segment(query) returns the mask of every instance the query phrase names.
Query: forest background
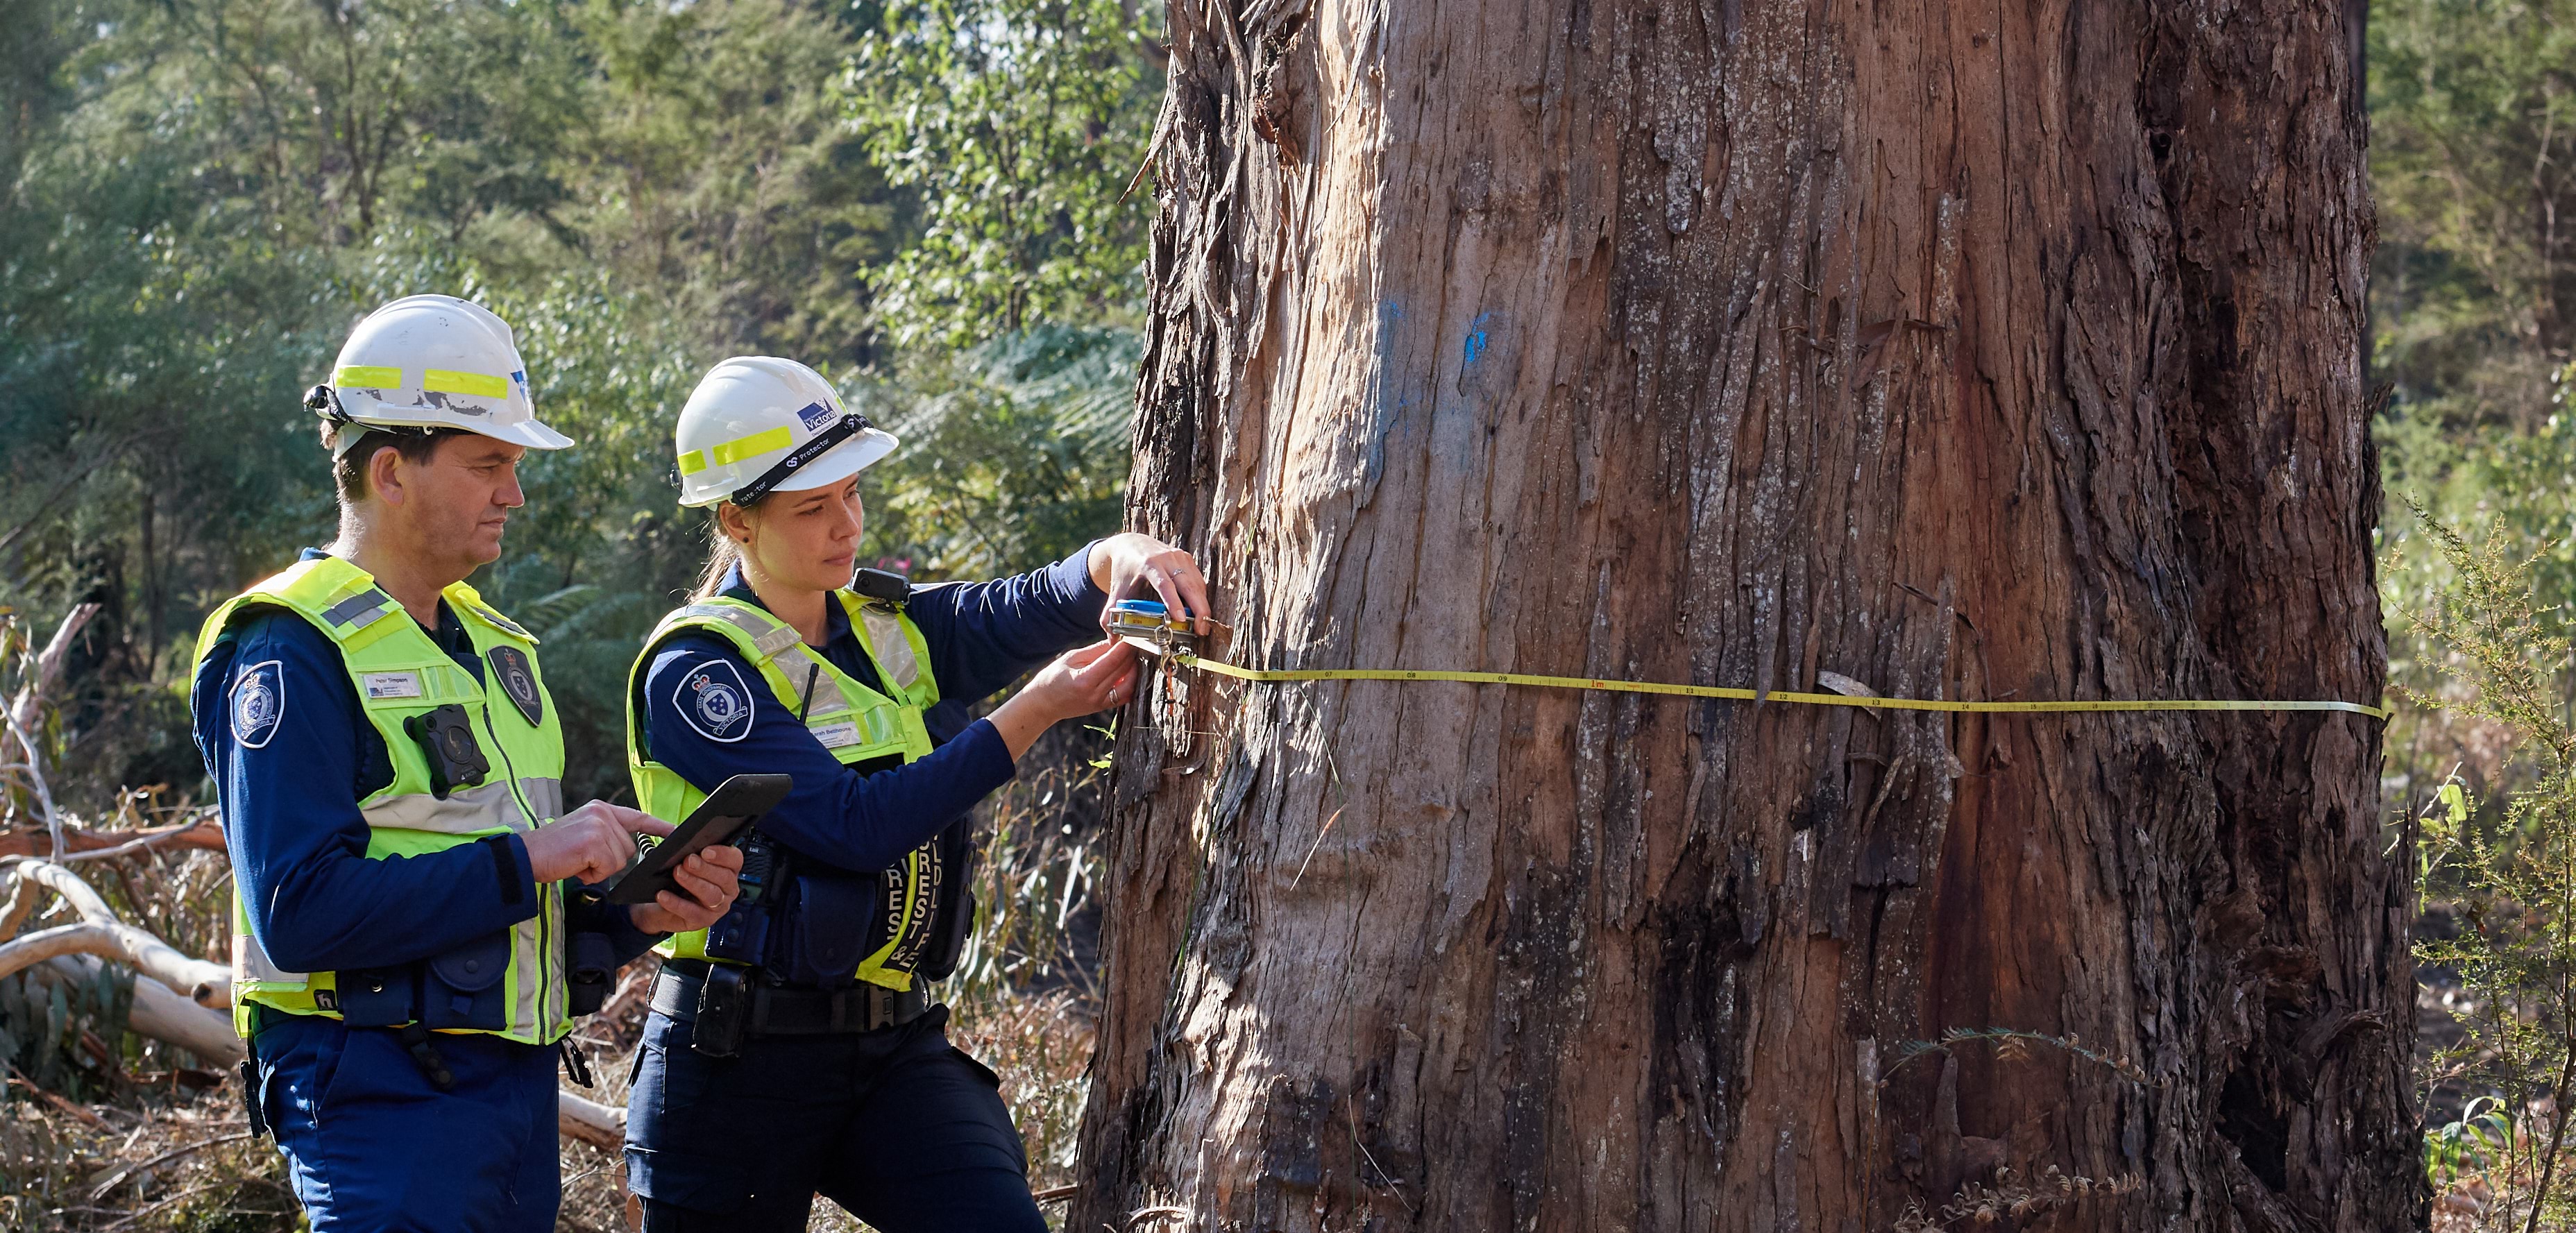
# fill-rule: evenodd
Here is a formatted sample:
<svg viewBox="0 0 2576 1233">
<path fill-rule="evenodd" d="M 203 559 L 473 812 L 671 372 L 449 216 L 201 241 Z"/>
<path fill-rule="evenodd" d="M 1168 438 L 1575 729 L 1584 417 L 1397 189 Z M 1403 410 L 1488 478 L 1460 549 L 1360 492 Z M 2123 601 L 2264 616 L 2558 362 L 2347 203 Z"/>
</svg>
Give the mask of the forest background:
<svg viewBox="0 0 2576 1233">
<path fill-rule="evenodd" d="M 540 634 L 570 743 L 574 799 L 624 791 L 618 701 L 633 648 L 702 559 L 703 525 L 672 502 L 668 426 L 699 373 L 728 353 L 785 354 L 821 369 L 907 448 L 867 475 L 868 557 L 924 580 L 1015 572 L 1062 555 L 1120 519 L 1152 186 L 1141 174 L 1164 84 L 1159 9 L 1147 0 L 665 0 L 0 0 L 0 593 L 7 653 L 38 645 L 75 604 L 99 604 L 44 698 L 38 759 L 57 807 L 82 819 L 165 819 L 204 807 L 204 779 L 187 734 L 186 677 L 196 624 L 212 605 L 331 534 L 334 507 L 311 416 L 299 405 L 357 316 L 387 298 L 432 290 L 477 298 L 515 323 L 542 416 L 581 442 L 524 468 L 531 503 L 477 586 Z M 2530 568 L 2550 688 L 2576 726 L 2576 672 L 2563 605 L 2576 596 L 2576 369 L 2576 1 L 2377 0 L 2368 28 L 2371 167 L 2380 220 L 2371 298 L 2392 681 L 2429 699 L 2460 696 L 2458 658 L 2398 614 L 2439 609 L 2463 580 L 2405 500 Z M 1030 1004 L 1021 1112 L 1047 1156 L 1079 1106 L 1081 972 L 1060 938 L 1088 871 L 1079 755 L 998 811 L 994 868 L 1047 899 L 1050 927 L 987 950 L 986 995 Z M 2539 776 L 2506 722 L 2410 705 L 2390 726 L 2386 786 L 2392 842 L 2453 784 L 2465 827 L 2510 843 L 2515 793 Z M 52 1117 L 36 1090 L 160 1112 L 138 1082 L 161 1059 L 130 1041 L 82 1055 L 78 998 L 0 981 L 0 1045 L 13 1117 Z M 2427 1110 L 2456 1144 L 2476 1119 L 2480 1072 L 2427 1050 Z M 89 1227 L 136 1216 L 144 1194 L 29 1205 L 33 1227 Z M 2476 896 L 2427 861 L 2425 934 L 2454 937 Z M 2477 1011 L 2442 964 L 2430 963 L 2427 1041 L 2448 1043 L 2439 1010 Z M 211 916 L 153 907 L 149 878 L 118 903 L 183 935 L 216 929 Z M 154 1218 L 258 1206 L 248 1189 L 209 1185 Z M 101 1169 L 69 1121 L 52 1143 L 80 1195 Z M 6 770 L 7 829 L 33 826 L 43 807 L 27 772 Z M 220 895 L 211 854 L 138 869 Z M 58 1187 L 0 1164 L 0 1205 Z"/>
</svg>

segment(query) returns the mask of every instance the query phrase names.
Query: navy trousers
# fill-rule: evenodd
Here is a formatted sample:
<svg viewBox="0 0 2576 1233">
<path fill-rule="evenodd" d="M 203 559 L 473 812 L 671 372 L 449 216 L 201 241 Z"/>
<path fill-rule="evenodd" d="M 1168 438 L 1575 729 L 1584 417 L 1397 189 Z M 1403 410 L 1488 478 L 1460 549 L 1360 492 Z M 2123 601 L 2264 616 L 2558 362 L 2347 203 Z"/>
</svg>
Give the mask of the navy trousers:
<svg viewBox="0 0 2576 1233">
<path fill-rule="evenodd" d="M 705 1058 L 690 1046 L 692 1025 L 655 1012 L 647 1024 L 630 1099 L 626 1148 L 630 1189 L 643 1198 L 646 1233 L 804 1230 L 814 1193 L 826 1195 L 882 1233 L 1046 1233 L 1028 1186 L 1023 1146 L 990 1070 L 950 1044 L 945 1034 L 946 1007 L 936 1007 L 914 1022 L 863 1034 L 748 1038 L 733 1058 Z"/>
<path fill-rule="evenodd" d="M 260 1011 L 254 1039 L 260 1062 L 262 1107 L 315 1233 L 397 1231 L 500 1233 L 546 1233 L 553 1228 L 560 1201 L 555 1048 L 515 1043 L 489 1034 L 439 1035 L 434 1040 L 454 1079 L 449 1091 L 436 1090 L 390 1028 L 350 1028 L 335 1019 Z"/>
</svg>

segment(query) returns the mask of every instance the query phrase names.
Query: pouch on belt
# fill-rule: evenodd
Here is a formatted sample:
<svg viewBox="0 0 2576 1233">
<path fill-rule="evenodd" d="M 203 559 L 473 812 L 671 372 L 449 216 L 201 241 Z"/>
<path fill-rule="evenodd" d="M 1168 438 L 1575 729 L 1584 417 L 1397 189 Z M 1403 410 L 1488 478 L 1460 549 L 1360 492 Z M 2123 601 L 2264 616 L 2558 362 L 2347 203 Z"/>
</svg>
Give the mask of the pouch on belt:
<svg viewBox="0 0 2576 1233">
<path fill-rule="evenodd" d="M 342 971 L 337 975 L 336 1005 L 344 1021 L 352 1027 L 378 1027 L 395 1026 L 412 1020 L 416 1001 L 417 965 L 406 964 L 396 967 Z"/>
<path fill-rule="evenodd" d="M 429 960 L 423 979 L 419 1021 L 430 1029 L 468 1028 L 494 1030 L 508 1026 L 505 981 L 510 959 L 510 931 L 502 930 L 478 938 Z"/>
<path fill-rule="evenodd" d="M 879 874 L 823 873 L 807 870 L 795 877 L 793 901 L 787 905 L 782 950 L 773 968 L 787 983 L 827 988 L 851 982 L 873 939 L 880 935 L 874 916 L 883 909 L 883 877 Z"/>
</svg>

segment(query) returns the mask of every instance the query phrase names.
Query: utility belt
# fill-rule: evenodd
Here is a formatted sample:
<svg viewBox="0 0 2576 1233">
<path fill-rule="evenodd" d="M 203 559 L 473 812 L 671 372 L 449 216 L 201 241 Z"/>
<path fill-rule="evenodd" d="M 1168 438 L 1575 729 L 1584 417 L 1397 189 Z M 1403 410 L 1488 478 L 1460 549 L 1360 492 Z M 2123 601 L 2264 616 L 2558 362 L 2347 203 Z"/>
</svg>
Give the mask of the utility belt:
<svg viewBox="0 0 2576 1233">
<path fill-rule="evenodd" d="M 932 1001 L 917 977 L 912 988 L 898 991 L 871 984 L 826 990 L 764 984 L 747 968 L 683 959 L 666 962 L 655 983 L 650 1008 L 678 1022 L 692 1025 L 692 1043 L 699 1053 L 717 1057 L 733 1056 L 744 1038 L 856 1034 L 910 1023 L 928 1012 Z"/>
<path fill-rule="evenodd" d="M 453 1074 L 438 1049 L 433 1029 L 497 1032 L 508 1023 L 501 1005 L 510 961 L 510 929 L 474 940 L 437 957 L 378 969 L 358 969 L 338 973 L 337 986 L 315 1000 L 350 1028 L 392 1031 L 433 1087 L 443 1092 L 453 1087 Z M 563 975 L 568 1016 L 578 1018 L 599 1012 L 608 996 L 617 969 L 612 938 L 607 933 L 566 930 L 563 939 Z M 259 1097 L 261 1075 L 255 1039 L 266 1022 L 295 1013 L 254 1001 L 246 1007 L 245 1057 L 238 1067 L 252 1133 L 261 1136 L 269 1131 Z M 576 1082 L 587 1088 L 592 1082 L 585 1057 L 567 1041 L 558 1043 L 565 1064 Z"/>
<path fill-rule="evenodd" d="M 318 992 L 314 1000 L 320 1009 L 334 1013 L 351 1027 L 397 1027 L 411 1023 L 438 1030 L 500 1031 L 510 1026 L 506 981 L 511 969 L 513 930 L 505 929 L 478 938 L 432 958 L 379 968 L 338 972 L 335 989 Z M 568 1016 L 579 1018 L 599 1011 L 616 976 L 613 940 L 607 933 L 567 930 L 562 937 L 561 973 Z M 539 977 L 532 971 L 521 974 L 523 980 Z"/>
</svg>

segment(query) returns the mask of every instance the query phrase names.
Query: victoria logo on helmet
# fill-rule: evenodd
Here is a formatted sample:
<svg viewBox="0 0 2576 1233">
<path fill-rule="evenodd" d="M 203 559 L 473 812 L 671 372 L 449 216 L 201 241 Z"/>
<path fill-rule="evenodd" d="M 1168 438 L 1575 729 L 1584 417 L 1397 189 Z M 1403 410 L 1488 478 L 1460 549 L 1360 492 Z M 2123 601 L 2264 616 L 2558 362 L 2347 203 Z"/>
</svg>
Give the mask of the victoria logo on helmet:
<svg viewBox="0 0 2576 1233">
<path fill-rule="evenodd" d="M 819 430 L 827 423 L 836 418 L 834 412 L 820 401 L 808 404 L 797 412 L 800 421 L 809 432 Z"/>
</svg>

